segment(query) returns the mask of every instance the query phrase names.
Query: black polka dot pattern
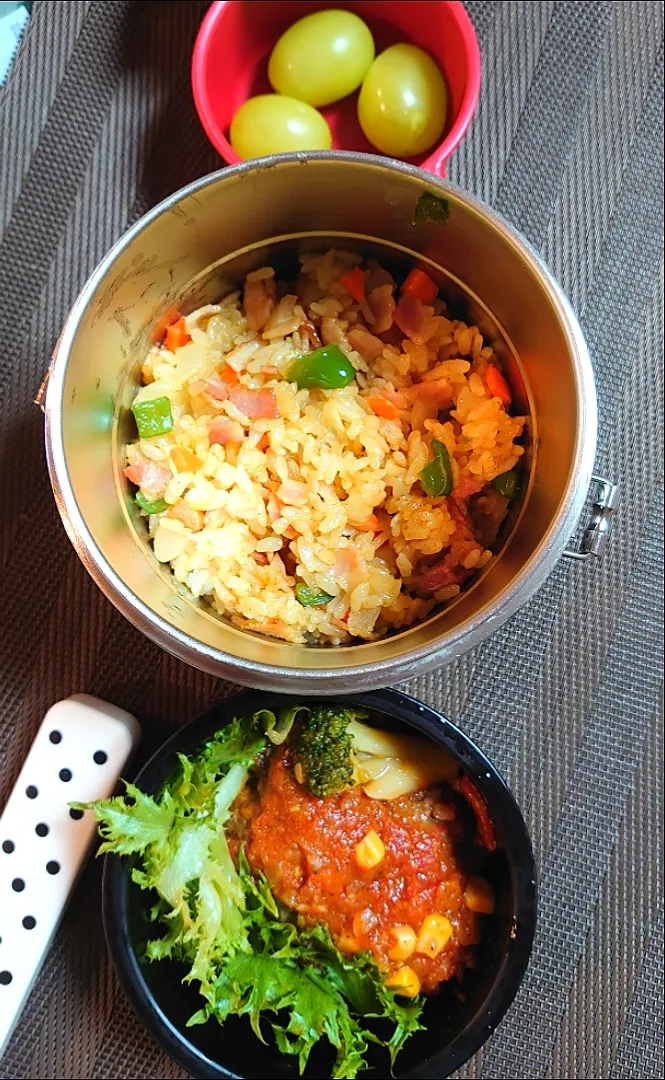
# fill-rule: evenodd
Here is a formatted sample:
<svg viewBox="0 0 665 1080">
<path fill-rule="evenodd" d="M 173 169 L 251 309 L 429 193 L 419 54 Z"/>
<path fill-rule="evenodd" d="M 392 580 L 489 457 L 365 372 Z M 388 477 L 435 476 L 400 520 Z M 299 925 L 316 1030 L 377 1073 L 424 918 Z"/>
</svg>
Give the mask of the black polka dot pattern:
<svg viewBox="0 0 665 1080">
<path fill-rule="evenodd" d="M 105 764 L 107 760 L 107 753 L 101 750 L 99 750 L 94 753 L 93 758 L 94 762 L 99 765 Z"/>
<path fill-rule="evenodd" d="M 66 768 L 62 768 L 59 773 L 59 777 L 62 782 L 69 782 L 72 778 L 72 772 Z"/>
<path fill-rule="evenodd" d="M 25 887 L 25 883 L 23 879 L 17 877 L 11 881 L 13 891 L 17 892 L 22 892 Z"/>
<path fill-rule="evenodd" d="M 62 734 L 57 730 L 52 730 L 49 735 L 49 739 L 52 744 L 59 744 L 62 740 Z"/>
<path fill-rule="evenodd" d="M 33 916 L 27 915 L 22 920 L 22 925 L 26 930 L 30 930 L 35 928 L 36 924 L 36 920 Z"/>
<path fill-rule="evenodd" d="M 51 875 L 56 875 L 60 870 L 60 865 L 56 860 L 51 860 L 46 864 L 46 868 L 47 872 Z"/>
<path fill-rule="evenodd" d="M 26 795 L 29 799 L 33 799 L 37 798 L 38 794 L 38 789 L 33 785 L 29 785 L 26 789 Z"/>
<path fill-rule="evenodd" d="M 69 814 L 72 819 L 77 821 L 82 819 L 84 815 L 83 816 L 83 811 L 75 808 L 70 808 Z"/>
<path fill-rule="evenodd" d="M 9 985 L 12 980 L 12 975 L 8 970 L 0 971 L 0 985 Z"/>
<path fill-rule="evenodd" d="M 35 831 L 38 836 L 43 838 L 47 836 L 49 832 L 49 828 L 47 824 L 43 823 L 38 823 L 35 827 Z"/>
<path fill-rule="evenodd" d="M 2 851 L 7 854 L 11 854 L 15 848 L 14 842 L 8 839 L 2 842 Z"/>
</svg>

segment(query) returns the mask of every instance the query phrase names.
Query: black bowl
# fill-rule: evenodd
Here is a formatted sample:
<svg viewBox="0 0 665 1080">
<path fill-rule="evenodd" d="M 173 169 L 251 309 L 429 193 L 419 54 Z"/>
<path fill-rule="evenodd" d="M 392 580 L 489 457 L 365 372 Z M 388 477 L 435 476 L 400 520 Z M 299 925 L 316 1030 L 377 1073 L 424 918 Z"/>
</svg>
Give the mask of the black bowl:
<svg viewBox="0 0 665 1080">
<path fill-rule="evenodd" d="M 397 1079 L 446 1077 L 468 1059 L 496 1028 L 514 998 L 529 959 L 536 921 L 536 873 L 530 841 L 520 810 L 508 788 L 490 761 L 459 729 L 435 711 L 396 690 L 383 690 L 344 697 L 349 704 L 366 707 L 388 718 L 384 726 L 398 729 L 406 725 L 416 729 L 453 753 L 485 798 L 495 827 L 497 846 L 482 871 L 493 883 L 497 898 L 496 911 L 487 921 L 476 968 L 467 973 L 461 987 L 448 985 L 428 1001 L 424 1012 L 425 1030 L 411 1037 L 397 1059 L 394 1075 Z M 212 1020 L 205 1025 L 186 1029 L 186 1020 L 200 1007 L 201 999 L 194 986 L 181 983 L 185 969 L 170 961 L 147 963 L 140 958 L 150 931 L 145 917 L 146 897 L 130 880 L 131 860 L 107 856 L 103 884 L 103 914 L 107 942 L 121 984 L 136 1013 L 159 1044 L 184 1069 L 196 1078 L 297 1078 L 296 1059 L 282 1056 L 274 1047 L 260 1043 L 245 1018 L 230 1018 L 222 1028 Z M 234 716 L 308 699 L 250 691 L 219 704 L 174 734 L 141 770 L 135 782 L 148 793 L 155 793 L 175 768 L 178 752 L 189 754 Z M 363 1077 L 385 1077 L 388 1073 L 386 1052 L 377 1048 Z M 328 1077 L 324 1061 L 313 1054 L 304 1077 Z"/>
</svg>

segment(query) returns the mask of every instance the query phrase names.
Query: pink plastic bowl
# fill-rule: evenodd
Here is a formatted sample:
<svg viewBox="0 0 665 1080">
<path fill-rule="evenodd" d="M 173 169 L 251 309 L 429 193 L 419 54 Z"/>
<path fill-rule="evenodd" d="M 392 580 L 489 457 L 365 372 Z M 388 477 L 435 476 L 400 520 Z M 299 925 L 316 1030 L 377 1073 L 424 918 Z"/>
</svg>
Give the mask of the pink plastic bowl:
<svg viewBox="0 0 665 1080">
<path fill-rule="evenodd" d="M 272 91 L 267 78 L 267 64 L 271 51 L 282 33 L 301 17 L 318 9 L 350 8 L 368 23 L 374 37 L 377 54 L 394 43 L 409 42 L 429 51 L 442 69 L 449 91 L 448 115 L 443 140 L 431 153 L 412 159 L 412 163 L 443 176 L 448 159 L 462 138 L 472 118 L 479 97 L 481 62 L 475 30 L 462 4 L 456 0 L 405 0 L 356 2 L 284 0 L 215 0 L 204 18 L 193 50 L 192 83 L 196 107 L 207 136 L 223 158 L 231 165 L 241 161 L 226 138 L 234 113 L 248 97 Z M 322 110 L 333 133 L 333 148 L 377 153 L 361 132 L 356 115 L 356 93 Z"/>
</svg>

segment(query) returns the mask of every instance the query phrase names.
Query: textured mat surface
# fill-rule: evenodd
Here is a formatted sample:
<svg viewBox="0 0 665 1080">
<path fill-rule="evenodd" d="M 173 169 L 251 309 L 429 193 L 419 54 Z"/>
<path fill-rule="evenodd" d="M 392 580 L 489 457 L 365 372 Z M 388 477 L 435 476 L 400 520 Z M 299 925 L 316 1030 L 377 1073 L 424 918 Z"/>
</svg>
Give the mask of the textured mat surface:
<svg viewBox="0 0 665 1080">
<path fill-rule="evenodd" d="M 595 566 L 560 564 L 540 594 L 484 646 L 406 688 L 443 710 L 481 743 L 509 778 L 532 830 L 542 881 L 540 926 L 532 962 L 519 997 L 495 1036 L 458 1075 L 466 1080 L 501 1078 L 602 1078 L 644 1080 L 662 1076 L 662 571 L 663 5 L 657 2 L 470 2 L 485 61 L 482 101 L 472 130 L 451 165 L 451 178 L 497 207 L 541 250 L 576 306 L 593 352 L 600 402 L 598 470 L 621 484 L 623 500 L 609 554 Z M 0 92 L 0 523 L 2 570 L 0 641 L 0 803 L 10 790 L 37 725 L 51 702 L 83 689 L 136 712 L 145 727 L 144 754 L 169 731 L 233 688 L 191 670 L 153 647 L 125 622 L 93 586 L 66 539 L 50 493 L 43 454 L 41 415 L 31 402 L 69 306 L 94 265 L 129 224 L 164 195 L 220 165 L 197 124 L 188 87 L 188 61 L 195 33 L 207 3 L 38 2 L 10 76 Z M 98 864 L 87 870 L 0 1071 L 3 1078 L 164 1078 L 184 1075 L 153 1044 L 129 1010 L 112 973 L 101 936 Z"/>
</svg>

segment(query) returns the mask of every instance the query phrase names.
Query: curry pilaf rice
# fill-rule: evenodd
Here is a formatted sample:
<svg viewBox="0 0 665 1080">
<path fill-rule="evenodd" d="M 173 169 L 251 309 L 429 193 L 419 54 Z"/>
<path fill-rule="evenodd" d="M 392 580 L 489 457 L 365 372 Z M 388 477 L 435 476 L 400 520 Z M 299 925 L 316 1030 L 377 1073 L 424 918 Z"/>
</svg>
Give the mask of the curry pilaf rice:
<svg viewBox="0 0 665 1080">
<path fill-rule="evenodd" d="M 525 449 L 518 443 L 527 418 L 510 415 L 511 393 L 497 359 L 477 328 L 450 317 L 433 280 L 415 267 L 399 287 L 385 268 L 348 252 L 302 256 L 298 279 L 279 283 L 271 266 L 248 273 L 243 290 L 179 318 L 147 355 L 133 409 L 140 437 L 127 447 L 126 477 L 137 486 L 136 501 L 146 516 L 156 559 L 170 565 L 177 580 L 238 626 L 292 642 L 342 644 L 358 639 L 373 640 L 425 618 L 436 606 L 455 597 L 470 578 L 493 558 L 491 549 L 516 489 L 516 466 Z"/>
</svg>

